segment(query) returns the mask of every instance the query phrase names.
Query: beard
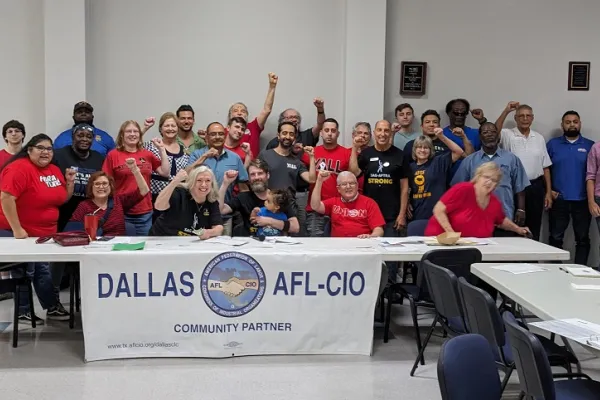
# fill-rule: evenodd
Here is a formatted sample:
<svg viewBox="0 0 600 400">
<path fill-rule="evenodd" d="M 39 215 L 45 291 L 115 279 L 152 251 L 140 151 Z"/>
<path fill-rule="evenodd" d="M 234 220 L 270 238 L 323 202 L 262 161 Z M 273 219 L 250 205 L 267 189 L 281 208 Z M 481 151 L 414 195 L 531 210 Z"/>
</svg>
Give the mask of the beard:
<svg viewBox="0 0 600 400">
<path fill-rule="evenodd" d="M 292 147 L 294 143 L 293 141 L 285 140 L 279 140 L 279 143 L 281 147 L 287 150 L 288 149 L 292 148 Z M 288 142 L 289 144 L 285 143 Z"/>
<path fill-rule="evenodd" d="M 564 135 L 570 138 L 574 138 L 579 136 L 580 134 L 579 130 L 566 130 L 568 131 L 564 131 Z"/>
<path fill-rule="evenodd" d="M 266 182 L 262 181 L 256 181 L 250 184 L 250 189 L 255 193 L 262 193 L 266 191 L 267 190 L 267 186 Z"/>
</svg>

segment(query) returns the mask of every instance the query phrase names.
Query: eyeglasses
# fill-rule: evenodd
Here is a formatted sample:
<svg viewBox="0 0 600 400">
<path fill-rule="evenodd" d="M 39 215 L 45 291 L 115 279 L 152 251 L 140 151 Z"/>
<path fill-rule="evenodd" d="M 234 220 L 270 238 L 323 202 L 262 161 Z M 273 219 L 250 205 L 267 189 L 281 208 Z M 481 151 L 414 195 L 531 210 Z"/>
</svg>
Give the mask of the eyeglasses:
<svg viewBox="0 0 600 400">
<path fill-rule="evenodd" d="M 465 110 L 465 112 L 462 112 L 452 111 L 452 114 L 456 116 L 465 116 L 468 114 Z"/>
<path fill-rule="evenodd" d="M 36 149 L 41 152 L 45 152 L 43 151 L 49 152 L 53 152 L 53 147 L 47 147 L 40 145 L 35 145 L 37 146 L 32 146 Z"/>
<path fill-rule="evenodd" d="M 337 186 L 344 188 L 349 187 L 353 187 L 357 186 L 357 182 L 345 182 L 340 184 Z"/>
<path fill-rule="evenodd" d="M 107 182 L 94 182 L 94 187 L 99 188 L 104 187 L 108 187 L 109 185 L 109 183 Z"/>
</svg>

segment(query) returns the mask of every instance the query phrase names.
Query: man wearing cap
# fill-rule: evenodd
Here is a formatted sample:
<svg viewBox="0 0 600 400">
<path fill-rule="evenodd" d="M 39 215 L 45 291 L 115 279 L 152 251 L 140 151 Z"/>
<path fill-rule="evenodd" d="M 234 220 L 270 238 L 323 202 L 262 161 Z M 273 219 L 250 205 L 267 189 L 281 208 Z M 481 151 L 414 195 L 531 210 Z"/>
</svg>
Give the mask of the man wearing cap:
<svg viewBox="0 0 600 400">
<path fill-rule="evenodd" d="M 85 101 L 82 101 L 75 104 L 73 114 L 74 125 L 85 123 L 93 127 L 93 137 L 91 149 L 99 153 L 105 157 L 109 151 L 115 148 L 115 143 L 113 138 L 106 132 L 93 126 L 93 120 L 94 118 L 92 105 Z M 54 148 L 58 149 L 72 145 L 73 129 L 71 128 L 58 135 L 54 142 Z"/>
</svg>

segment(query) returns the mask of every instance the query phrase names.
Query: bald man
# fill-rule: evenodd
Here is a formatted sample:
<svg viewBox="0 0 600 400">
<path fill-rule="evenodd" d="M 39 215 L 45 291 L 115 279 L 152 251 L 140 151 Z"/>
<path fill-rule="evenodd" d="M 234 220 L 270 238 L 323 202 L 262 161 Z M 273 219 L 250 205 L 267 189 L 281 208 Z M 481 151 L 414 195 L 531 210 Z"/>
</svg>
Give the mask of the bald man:
<svg viewBox="0 0 600 400">
<path fill-rule="evenodd" d="M 392 135 L 391 124 L 385 120 L 381 120 L 376 123 L 373 134 L 374 138 L 374 145 L 366 148 L 359 153 L 360 143 L 354 140 L 350 162 L 350 171 L 358 176 L 362 173 L 364 177 L 364 184 L 363 193 L 374 200 L 379 206 L 386 223 L 384 227 L 384 237 L 395 237 L 404 232 L 407 223 L 406 216 L 408 201 L 408 194 L 409 160 L 404 160 L 403 151 L 394 146 L 391 139 Z M 391 280 L 395 282 L 396 267 L 390 265 Z"/>
</svg>

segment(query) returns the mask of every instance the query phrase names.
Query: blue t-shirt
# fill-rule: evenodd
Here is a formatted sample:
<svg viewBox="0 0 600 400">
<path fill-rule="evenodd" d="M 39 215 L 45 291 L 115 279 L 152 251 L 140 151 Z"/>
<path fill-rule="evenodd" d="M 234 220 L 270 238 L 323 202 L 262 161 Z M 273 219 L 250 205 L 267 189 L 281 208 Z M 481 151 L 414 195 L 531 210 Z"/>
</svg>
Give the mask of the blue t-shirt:
<svg viewBox="0 0 600 400">
<path fill-rule="evenodd" d="M 466 126 L 462 128 L 466 136 L 472 144 L 476 153 L 481 148 L 481 144 L 479 136 L 479 129 L 477 129 Z M 453 134 L 449 126 L 446 126 L 443 131 L 445 136 L 460 146 L 464 151 L 465 147 L 461 138 Z M 451 169 L 450 176 L 451 180 L 458 169 L 461 164 L 463 159 L 459 159 L 456 163 L 454 163 Z"/>
<path fill-rule="evenodd" d="M 90 149 L 99 153 L 104 157 L 106 157 L 107 153 L 115 148 L 115 143 L 113 138 L 106 132 L 95 127 L 94 128 L 94 138 Z M 59 134 L 57 138 L 54 141 L 54 149 L 58 149 L 72 145 L 72 128 Z"/>
<path fill-rule="evenodd" d="M 265 207 L 261 207 L 257 215 L 257 216 L 273 218 L 274 219 L 283 221 L 287 221 L 287 216 L 285 213 L 281 212 L 274 213 L 270 211 Z M 281 231 L 273 227 L 259 227 L 257 233 L 258 236 L 281 236 Z"/>
<path fill-rule="evenodd" d="M 409 182 L 411 191 L 410 200 L 413 210 L 413 220 L 429 219 L 433 214 L 433 209 L 435 205 L 446 191 L 448 186 L 447 181 L 448 172 L 452 166 L 452 153 L 447 152 L 434 157 L 424 164 L 418 165 L 414 160 L 410 164 L 411 175 Z"/>
<path fill-rule="evenodd" d="M 560 199 L 568 201 L 581 201 L 587 199 L 586 186 L 587 157 L 594 143 L 593 141 L 583 137 L 580 135 L 576 141 L 571 142 L 564 136 L 554 138 L 547 142 L 547 150 L 552 163 L 551 170 L 552 190 L 558 192 Z"/>
</svg>

